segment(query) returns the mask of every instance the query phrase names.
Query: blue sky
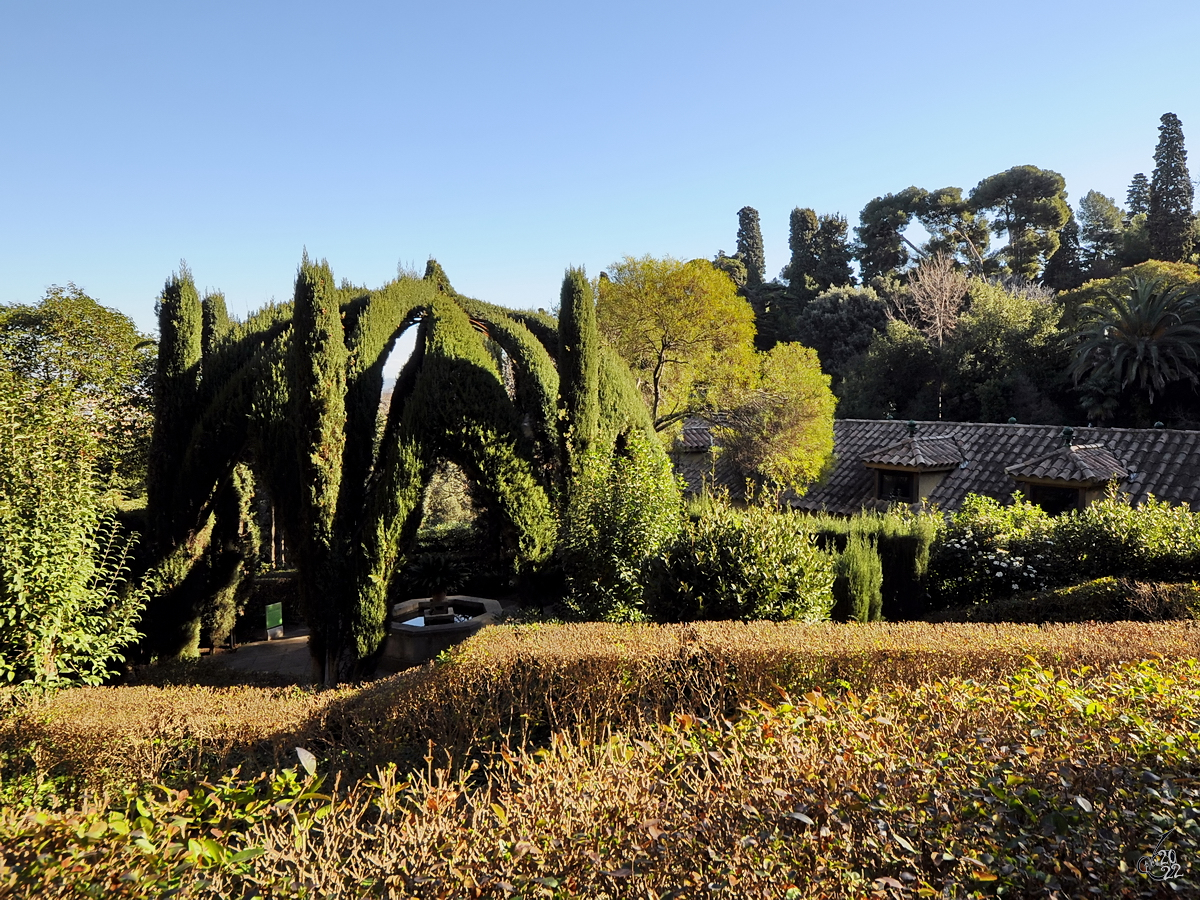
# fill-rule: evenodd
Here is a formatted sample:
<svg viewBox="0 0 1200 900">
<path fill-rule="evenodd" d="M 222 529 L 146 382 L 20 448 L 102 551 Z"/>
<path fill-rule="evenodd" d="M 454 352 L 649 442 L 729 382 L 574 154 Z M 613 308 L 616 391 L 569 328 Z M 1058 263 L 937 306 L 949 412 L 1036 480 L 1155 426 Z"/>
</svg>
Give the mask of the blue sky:
<svg viewBox="0 0 1200 900">
<path fill-rule="evenodd" d="M 223 290 L 235 314 L 287 296 L 303 249 L 329 260 L 337 277 L 375 286 L 436 256 L 459 291 L 519 308 L 553 306 L 565 266 L 584 264 L 593 275 L 623 255 L 711 256 L 734 251 L 738 209 L 747 204 L 760 210 L 770 276 L 786 263 L 788 212 L 797 205 L 856 218 L 868 199 L 910 185 L 971 187 L 990 174 L 1026 162 L 1064 173 L 1072 203 L 1092 188 L 1122 199 L 1131 175 L 1152 170 L 1159 115 L 1178 113 L 1194 149 L 1200 146 L 1200 3 L 1172 2 L 855 3 L 459 3 L 84 3 L 2 0 L 0 10 L 0 303 L 37 302 L 49 285 L 72 282 L 153 332 L 153 299 L 183 257 L 201 286 Z"/>
</svg>

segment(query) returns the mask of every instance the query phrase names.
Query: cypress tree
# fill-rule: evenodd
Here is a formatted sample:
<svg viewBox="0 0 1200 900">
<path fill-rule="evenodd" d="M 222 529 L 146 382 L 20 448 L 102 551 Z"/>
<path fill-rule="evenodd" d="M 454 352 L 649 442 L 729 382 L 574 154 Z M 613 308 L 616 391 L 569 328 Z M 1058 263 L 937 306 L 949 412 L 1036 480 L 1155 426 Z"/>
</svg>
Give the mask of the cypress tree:
<svg viewBox="0 0 1200 900">
<path fill-rule="evenodd" d="M 154 397 L 155 416 L 147 470 L 147 510 L 153 549 L 159 564 L 149 577 L 153 592 L 142 623 L 150 653 L 163 658 L 193 657 L 199 654 L 201 590 L 196 585 L 195 564 L 205 549 L 212 524 L 211 515 L 205 523 L 194 523 L 192 504 L 185 495 L 182 472 L 194 421 L 198 415 L 198 381 L 202 347 L 202 306 L 189 269 L 183 261 L 167 281 L 157 304 L 160 334 Z"/>
<path fill-rule="evenodd" d="M 1148 213 L 1150 205 L 1150 183 L 1145 173 L 1137 173 L 1133 177 L 1127 192 L 1127 218 L 1131 219 L 1136 215 Z"/>
<path fill-rule="evenodd" d="M 737 236 L 737 255 L 747 267 L 747 287 L 754 288 L 765 282 L 765 256 L 760 226 L 759 213 L 754 208 L 747 206 L 738 211 L 739 226 Z"/>
<path fill-rule="evenodd" d="M 819 229 L 819 221 L 815 211 L 809 208 L 794 208 L 790 214 L 789 229 L 789 247 L 791 251 L 790 261 L 785 271 L 789 282 L 788 295 L 797 300 L 806 301 L 816 293 L 809 281 L 817 269 L 818 255 L 817 237 Z"/>
<path fill-rule="evenodd" d="M 1161 117 L 1160 136 L 1154 157 L 1156 163 L 1152 178 L 1147 223 L 1153 258 L 1168 261 L 1184 261 L 1191 255 L 1193 240 L 1193 211 L 1194 191 L 1187 166 L 1187 158 L 1181 122 L 1174 113 L 1166 113 Z"/>
<path fill-rule="evenodd" d="M 334 522 L 341 482 L 346 419 L 345 396 L 347 355 L 340 309 L 332 273 L 327 263 L 313 264 L 305 254 L 295 284 L 291 366 L 293 418 L 297 433 L 296 447 L 299 454 L 300 495 L 297 552 L 299 597 L 311 630 L 310 647 L 316 668 L 328 684 L 337 683 L 336 654 L 342 649 L 342 598 L 345 574 L 339 564 L 339 535 L 335 533 Z"/>
<path fill-rule="evenodd" d="M 598 392 L 598 336 L 595 304 L 592 290 L 582 269 L 571 268 L 565 273 L 561 288 L 559 322 L 560 345 L 559 350 L 559 375 L 562 412 L 562 436 L 565 461 L 575 454 L 582 454 L 595 442 L 599 421 Z"/>
<path fill-rule="evenodd" d="M 177 540 L 174 490 L 177 476 L 182 463 L 196 410 L 199 365 L 202 353 L 202 307 L 189 268 L 181 261 L 180 269 L 167 280 L 157 305 L 160 332 L 154 397 L 155 421 L 152 433 L 147 480 L 148 507 L 158 553 L 165 554 Z"/>
<path fill-rule="evenodd" d="M 218 343 L 228 332 L 230 328 L 230 322 L 223 292 L 206 292 L 202 305 L 202 353 L 204 357 L 211 357 Z"/>
</svg>

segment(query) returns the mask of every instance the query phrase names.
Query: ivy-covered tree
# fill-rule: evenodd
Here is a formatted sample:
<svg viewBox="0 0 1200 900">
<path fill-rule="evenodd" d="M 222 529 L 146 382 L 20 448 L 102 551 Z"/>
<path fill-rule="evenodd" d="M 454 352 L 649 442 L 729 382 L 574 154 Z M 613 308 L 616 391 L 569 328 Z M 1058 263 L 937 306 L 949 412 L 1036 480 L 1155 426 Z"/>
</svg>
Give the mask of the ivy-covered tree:
<svg viewBox="0 0 1200 900">
<path fill-rule="evenodd" d="M 765 255 L 758 210 L 747 206 L 738 211 L 739 226 L 737 236 L 737 255 L 745 265 L 747 273 L 747 284 L 751 289 L 765 282 Z"/>
<path fill-rule="evenodd" d="M 800 312 L 790 330 L 800 342 L 816 351 L 823 371 L 830 376 L 834 393 L 840 393 L 840 386 L 850 368 L 860 356 L 866 352 L 875 334 L 884 330 L 888 320 L 888 307 L 872 289 L 843 286 L 830 289 L 820 294 Z"/>
<path fill-rule="evenodd" d="M 1168 112 L 1161 117 L 1160 135 L 1154 156 L 1156 164 L 1152 175 L 1147 221 L 1152 258 L 1168 261 L 1184 261 L 1190 256 L 1194 241 L 1193 211 L 1194 191 L 1187 165 L 1187 156 L 1181 122 L 1175 114 Z"/>
</svg>

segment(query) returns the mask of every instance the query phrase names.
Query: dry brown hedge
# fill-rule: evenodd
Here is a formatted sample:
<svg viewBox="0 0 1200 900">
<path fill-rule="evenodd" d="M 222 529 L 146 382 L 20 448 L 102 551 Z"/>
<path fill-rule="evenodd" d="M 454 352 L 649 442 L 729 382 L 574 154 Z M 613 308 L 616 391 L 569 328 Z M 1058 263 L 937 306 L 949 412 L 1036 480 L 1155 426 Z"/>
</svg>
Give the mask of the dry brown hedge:
<svg viewBox="0 0 1200 900">
<path fill-rule="evenodd" d="M 62 777 L 70 788 L 96 789 L 151 780 L 178 782 L 214 777 L 242 763 L 248 771 L 293 764 L 292 748 L 303 744 L 353 776 L 392 760 L 408 766 L 424 756 L 428 741 L 455 752 L 479 752 L 500 739 L 512 746 L 545 744 L 553 732 L 598 732 L 666 721 L 675 713 L 728 717 L 757 699 L 777 697 L 777 687 L 793 693 L 840 682 L 858 691 L 895 684 L 912 685 L 953 676 L 985 679 L 1018 670 L 1030 658 L 1060 671 L 1084 665 L 1103 668 L 1128 659 L 1200 657 L 1200 627 L 1193 623 L 1125 623 L 1050 626 L 901 624 L 839 625 L 702 623 L 667 626 L 570 625 L 503 626 L 487 629 L 458 648 L 446 662 L 416 668 L 365 686 L 318 692 L 300 688 L 118 687 L 68 690 L 13 710 L 0 721 L 0 779 Z"/>
</svg>

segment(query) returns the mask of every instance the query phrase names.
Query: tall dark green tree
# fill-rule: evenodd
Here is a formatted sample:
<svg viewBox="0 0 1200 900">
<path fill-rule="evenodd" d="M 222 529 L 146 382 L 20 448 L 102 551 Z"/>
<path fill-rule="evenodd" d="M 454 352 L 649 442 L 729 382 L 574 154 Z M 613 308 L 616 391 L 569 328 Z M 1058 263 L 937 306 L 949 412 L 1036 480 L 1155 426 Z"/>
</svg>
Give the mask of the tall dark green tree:
<svg viewBox="0 0 1200 900">
<path fill-rule="evenodd" d="M 1085 281 L 1080 257 L 1081 253 L 1078 224 L 1073 213 L 1060 232 L 1060 242 L 1058 248 L 1048 261 L 1043 276 L 1043 282 L 1050 288 L 1057 291 L 1071 290 L 1080 286 Z"/>
<path fill-rule="evenodd" d="M 856 252 L 864 285 L 874 278 L 894 273 L 906 266 L 910 258 L 903 232 L 910 223 L 919 204 L 928 193 L 922 189 L 911 186 L 897 194 L 889 193 L 869 201 L 860 213 L 860 224 L 855 230 L 858 242 Z"/>
<path fill-rule="evenodd" d="M 564 456 L 573 470 L 576 457 L 587 452 L 596 439 L 599 422 L 599 397 L 598 393 L 599 339 L 593 292 L 583 269 L 569 268 L 564 276 L 560 297 L 559 330 L 559 386 L 562 408 L 562 433 Z"/>
<path fill-rule="evenodd" d="M 747 286 L 753 288 L 765 282 L 765 256 L 758 211 L 748 205 L 738 211 L 739 226 L 737 236 L 737 254 L 746 266 L 747 274 Z"/>
<path fill-rule="evenodd" d="M 334 526 L 342 478 L 346 414 L 345 394 L 347 353 L 340 307 L 332 272 L 326 262 L 312 263 L 305 254 L 295 285 L 291 367 L 293 372 L 293 415 L 297 428 L 301 492 L 295 554 L 300 570 L 300 598 L 311 633 L 310 643 L 314 659 L 326 658 L 325 673 L 328 679 L 337 668 L 331 663 L 342 645 L 343 609 L 327 600 L 339 596 L 347 575 L 341 562 L 345 549 Z"/>
<path fill-rule="evenodd" d="M 1129 186 L 1126 199 L 1127 213 L 1130 219 L 1137 215 L 1149 213 L 1150 204 L 1150 181 L 1144 173 L 1137 173 L 1133 177 Z"/>
<path fill-rule="evenodd" d="M 1152 257 L 1167 261 L 1184 261 L 1191 255 L 1194 239 L 1193 214 L 1194 191 L 1187 165 L 1187 156 L 1181 122 L 1175 114 L 1168 112 L 1161 117 L 1160 134 L 1154 157 L 1156 163 L 1152 177 L 1147 221 Z"/>
<path fill-rule="evenodd" d="M 788 295 L 794 300 L 803 302 L 809 299 L 817 293 L 815 282 L 810 284 L 809 280 L 817 267 L 817 237 L 819 229 L 819 221 L 816 212 L 809 208 L 794 208 L 790 214 L 789 235 L 790 261 L 783 272 L 789 283 Z"/>
<path fill-rule="evenodd" d="M 1082 251 L 1082 262 L 1088 278 L 1102 278 L 1114 275 L 1119 267 L 1118 256 L 1121 246 L 1124 217 L 1123 211 L 1116 205 L 1115 200 L 1093 190 L 1084 195 L 1080 202 L 1079 212 L 1080 240 Z"/>
<path fill-rule="evenodd" d="M 986 217 L 977 214 L 969 201 L 963 198 L 961 187 L 948 186 L 915 196 L 914 207 L 917 218 L 931 235 L 923 248 L 926 256 L 944 254 L 957 260 L 979 275 L 992 274 L 996 263 L 987 257 L 989 245 L 989 223 Z"/>
<path fill-rule="evenodd" d="M 819 291 L 824 291 L 834 287 L 844 287 L 854 283 L 851 265 L 852 252 L 847 237 L 847 219 L 839 214 L 820 216 L 815 241 L 816 263 L 811 275 Z"/>
<path fill-rule="evenodd" d="M 1053 255 L 1059 244 L 1059 232 L 1070 216 L 1070 209 L 1066 201 L 1065 181 L 1059 173 L 1029 165 L 1015 167 L 984 179 L 972 190 L 969 199 L 974 212 L 993 211 L 996 216 L 991 228 L 995 234 L 1008 234 L 1008 244 L 999 251 L 1010 274 L 1036 279 L 1047 259 Z"/>
</svg>

